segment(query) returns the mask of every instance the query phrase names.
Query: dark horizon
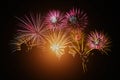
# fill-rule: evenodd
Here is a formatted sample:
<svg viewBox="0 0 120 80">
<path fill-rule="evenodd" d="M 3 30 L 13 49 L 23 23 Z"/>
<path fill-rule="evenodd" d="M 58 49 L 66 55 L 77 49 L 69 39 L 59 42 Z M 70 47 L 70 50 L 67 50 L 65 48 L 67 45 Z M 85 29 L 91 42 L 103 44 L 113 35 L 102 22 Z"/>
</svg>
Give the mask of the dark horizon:
<svg viewBox="0 0 120 80">
<path fill-rule="evenodd" d="M 20 71 L 22 72 L 25 68 L 24 63 L 21 63 L 23 58 L 24 59 L 25 60 L 27 64 L 27 59 L 25 59 L 24 58 L 28 58 L 28 57 L 28 54 L 14 54 L 10 53 L 10 42 L 14 37 L 15 33 L 16 35 L 16 29 L 19 27 L 17 26 L 18 20 L 14 17 L 22 17 L 26 14 L 33 13 L 40 13 L 45 16 L 48 11 L 51 10 L 57 9 L 63 12 L 70 11 L 68 10 L 74 7 L 75 8 L 79 8 L 86 12 L 88 15 L 88 23 L 91 30 L 92 30 L 96 29 L 101 31 L 101 30 L 108 34 L 112 42 L 111 45 L 111 52 L 108 52 L 109 55 L 96 55 L 95 60 L 94 58 L 92 63 L 92 60 L 89 65 L 89 71 L 83 74 L 81 80 L 96 80 L 100 79 L 101 80 L 105 79 L 105 80 L 118 78 L 117 77 L 117 75 L 118 75 L 116 71 L 118 71 L 119 57 L 118 58 L 119 52 L 119 46 L 118 48 L 119 42 L 118 23 L 119 20 L 117 10 L 118 12 L 117 4 L 114 2 L 109 2 L 102 0 L 95 1 L 81 0 L 71 0 L 67 1 L 63 0 L 57 1 L 53 0 L 31 1 L 33 0 L 28 1 L 20 0 L 20 1 L 15 0 L 11 1 L 7 1 L 7 15 L 5 15 L 4 20 L 5 18 L 4 26 L 2 31 L 3 33 L 2 38 L 3 36 L 3 42 L 2 40 L 3 47 L 2 58 L 3 70 L 2 74 L 3 79 L 8 77 L 9 79 L 9 80 L 13 79 L 11 80 L 29 79 L 28 76 L 24 76 L 25 74 L 22 75 L 22 73 L 16 71 Z M 19 70 L 19 64 L 21 68 L 23 66 L 24 69 L 20 68 Z M 37 56 L 39 54 L 34 54 L 34 56 Z M 74 79 L 80 79 L 79 77 L 77 78 L 77 77 Z M 79 75 L 79 72 L 77 72 L 77 75 Z M 31 78 L 36 76 L 34 75 L 35 76 L 31 76 Z M 30 60 L 28 59 L 28 61 L 29 62 Z M 72 76 L 75 77 L 75 75 Z M 19 78 L 22 77 L 24 78 Z"/>
</svg>

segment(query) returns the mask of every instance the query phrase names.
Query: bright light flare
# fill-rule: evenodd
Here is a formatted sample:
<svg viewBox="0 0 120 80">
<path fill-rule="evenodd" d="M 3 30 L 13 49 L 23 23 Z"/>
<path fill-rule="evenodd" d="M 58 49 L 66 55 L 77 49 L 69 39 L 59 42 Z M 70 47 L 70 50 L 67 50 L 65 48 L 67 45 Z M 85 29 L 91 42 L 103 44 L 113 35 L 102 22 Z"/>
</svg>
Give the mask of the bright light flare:
<svg viewBox="0 0 120 80">
<path fill-rule="evenodd" d="M 60 45 L 56 44 L 52 44 L 54 45 L 51 45 L 51 49 L 57 53 L 59 53 L 60 49 Z"/>
</svg>

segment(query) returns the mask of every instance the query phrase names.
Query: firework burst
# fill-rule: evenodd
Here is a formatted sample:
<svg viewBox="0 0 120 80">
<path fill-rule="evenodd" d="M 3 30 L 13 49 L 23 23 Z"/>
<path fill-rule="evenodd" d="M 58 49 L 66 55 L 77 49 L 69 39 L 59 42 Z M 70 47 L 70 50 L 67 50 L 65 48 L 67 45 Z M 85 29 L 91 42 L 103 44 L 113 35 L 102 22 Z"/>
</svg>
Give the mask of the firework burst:
<svg viewBox="0 0 120 80">
<path fill-rule="evenodd" d="M 44 34 L 46 30 L 43 23 L 42 23 L 40 15 L 37 15 L 33 16 L 35 15 L 31 15 L 29 16 L 25 16 L 25 18 L 18 18 L 21 22 L 19 26 L 23 27 L 21 28 L 23 29 L 19 29 L 18 32 L 20 35 L 19 34 L 18 38 L 22 38 L 26 37 L 27 41 L 31 41 L 31 43 L 35 45 L 39 45 L 40 43 L 44 38 Z"/>
<path fill-rule="evenodd" d="M 52 10 L 54 11 L 49 11 L 49 12 L 46 17 L 45 19 L 45 23 L 49 29 L 54 29 L 55 28 L 60 29 L 64 27 L 65 25 L 64 17 L 63 13 L 62 13 L 58 10 Z"/>
<path fill-rule="evenodd" d="M 90 49 L 97 49 L 106 53 L 106 52 L 108 49 L 110 42 L 107 36 L 102 33 L 97 32 L 96 30 L 95 32 L 91 32 L 89 36 L 88 37 L 87 44 L 88 42 L 87 46 L 88 45 Z"/>
<path fill-rule="evenodd" d="M 66 13 L 66 19 L 67 23 L 69 26 L 82 28 L 86 27 L 88 23 L 87 14 L 82 11 L 79 10 L 81 9 L 74 9 L 73 7 L 73 9 Z"/>
<path fill-rule="evenodd" d="M 57 30 L 54 30 L 56 31 L 51 31 L 49 32 L 47 37 L 46 38 L 49 45 L 49 47 L 57 56 L 58 57 L 59 57 L 64 54 L 64 48 L 68 46 L 71 42 L 70 41 L 70 37 L 69 39 L 68 33 L 67 33 L 64 31 L 59 30 L 61 31 Z"/>
</svg>

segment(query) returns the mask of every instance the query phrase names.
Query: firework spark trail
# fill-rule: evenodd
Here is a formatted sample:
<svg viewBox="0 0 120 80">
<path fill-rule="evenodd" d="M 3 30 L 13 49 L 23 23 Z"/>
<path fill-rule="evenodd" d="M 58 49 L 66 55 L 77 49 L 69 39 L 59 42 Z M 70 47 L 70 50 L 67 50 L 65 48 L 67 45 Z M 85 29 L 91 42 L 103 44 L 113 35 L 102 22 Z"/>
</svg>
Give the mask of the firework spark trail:
<svg viewBox="0 0 120 80">
<path fill-rule="evenodd" d="M 46 30 L 42 21 L 41 20 L 40 14 L 36 14 L 38 15 L 33 16 L 35 15 L 25 16 L 25 18 L 18 18 L 21 22 L 19 26 L 23 28 L 21 29 L 19 29 L 18 32 L 20 35 L 19 34 L 18 38 L 22 38 L 27 37 L 27 41 L 31 41 L 32 45 L 33 44 L 39 45 L 40 43 L 44 38 L 44 34 Z"/>
<path fill-rule="evenodd" d="M 87 14 L 82 11 L 79 10 L 81 9 L 73 9 L 75 8 L 72 9 L 68 12 L 66 14 L 66 19 L 67 23 L 69 26 L 78 27 L 82 29 L 86 27 L 88 23 L 88 21 Z"/>
<path fill-rule="evenodd" d="M 65 22 L 63 13 L 62 13 L 58 10 L 51 10 L 53 11 L 49 11 L 49 12 L 45 18 L 45 23 L 47 26 L 47 28 L 52 29 L 56 28 L 59 29 L 63 28 L 65 26 Z"/>
</svg>

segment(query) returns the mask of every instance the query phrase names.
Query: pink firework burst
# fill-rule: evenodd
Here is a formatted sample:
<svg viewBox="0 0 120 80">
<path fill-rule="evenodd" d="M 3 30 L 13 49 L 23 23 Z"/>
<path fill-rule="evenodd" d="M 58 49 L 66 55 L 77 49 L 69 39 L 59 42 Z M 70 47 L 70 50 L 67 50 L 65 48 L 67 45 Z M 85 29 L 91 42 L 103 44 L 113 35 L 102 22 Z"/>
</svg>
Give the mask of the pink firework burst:
<svg viewBox="0 0 120 80">
<path fill-rule="evenodd" d="M 62 13 L 58 10 L 51 10 L 53 11 L 49 11 L 49 12 L 45 18 L 45 23 L 49 29 L 54 29 L 55 28 L 59 29 L 63 28 L 65 24 L 64 17 L 63 13 Z"/>
<path fill-rule="evenodd" d="M 107 51 L 105 50 L 108 50 L 109 45 L 110 41 L 109 41 L 108 37 L 105 37 L 107 36 L 102 33 L 100 33 L 96 31 L 95 32 L 91 32 L 89 36 L 88 35 L 88 40 L 87 40 L 89 48 L 93 49 L 97 49 L 102 51 L 105 52 Z"/>
<path fill-rule="evenodd" d="M 32 45 L 34 44 L 35 45 L 39 45 L 40 43 L 44 38 L 44 33 L 46 29 L 45 29 L 44 25 L 41 20 L 40 15 L 40 14 L 37 15 L 33 16 L 35 15 L 25 16 L 25 18 L 18 18 L 21 22 L 19 26 L 23 27 L 21 28 L 23 29 L 19 29 L 18 32 L 20 35 L 18 37 L 19 39 L 22 38 L 26 37 L 27 39 L 27 41 L 31 41 Z"/>
<path fill-rule="evenodd" d="M 76 27 L 83 28 L 87 26 L 88 22 L 87 14 L 82 11 L 79 10 L 81 9 L 73 9 L 75 8 L 72 9 L 68 12 L 66 14 L 66 20 L 68 25 L 71 26 Z"/>
</svg>

